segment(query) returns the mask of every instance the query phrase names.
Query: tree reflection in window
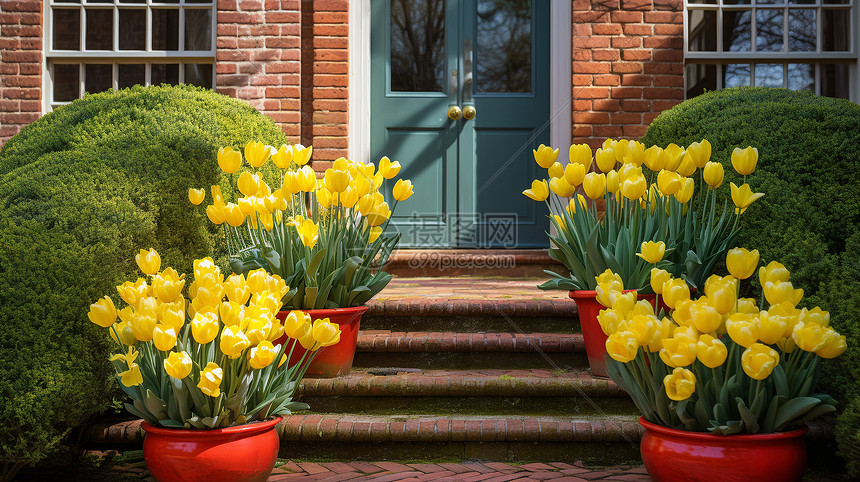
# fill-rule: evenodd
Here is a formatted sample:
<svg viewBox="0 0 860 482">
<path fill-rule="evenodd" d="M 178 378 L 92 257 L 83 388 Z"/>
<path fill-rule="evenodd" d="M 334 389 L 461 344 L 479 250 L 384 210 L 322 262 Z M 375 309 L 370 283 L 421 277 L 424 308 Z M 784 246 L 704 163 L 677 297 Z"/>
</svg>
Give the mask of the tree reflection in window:
<svg viewBox="0 0 860 482">
<path fill-rule="evenodd" d="M 477 7 L 476 87 L 477 92 L 527 93 L 531 91 L 531 68 L 532 0 L 479 0 Z"/>
<path fill-rule="evenodd" d="M 760 52 L 782 52 L 784 49 L 783 34 L 784 28 L 783 9 L 761 9 L 756 11 L 756 49 Z"/>
<path fill-rule="evenodd" d="M 723 50 L 733 52 L 749 52 L 751 49 L 751 11 L 747 10 L 728 10 L 723 12 Z"/>
<path fill-rule="evenodd" d="M 391 0 L 391 45 L 390 49 L 391 71 L 391 91 L 426 92 L 443 92 L 445 69 L 445 7 L 444 0 Z"/>
</svg>

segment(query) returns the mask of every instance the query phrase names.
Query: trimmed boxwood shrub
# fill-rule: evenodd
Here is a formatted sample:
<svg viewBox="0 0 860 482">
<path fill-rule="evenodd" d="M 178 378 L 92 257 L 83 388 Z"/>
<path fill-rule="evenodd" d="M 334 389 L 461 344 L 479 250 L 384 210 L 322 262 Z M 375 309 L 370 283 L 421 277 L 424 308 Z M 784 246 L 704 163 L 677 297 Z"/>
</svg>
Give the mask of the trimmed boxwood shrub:
<svg viewBox="0 0 860 482">
<path fill-rule="evenodd" d="M 747 179 L 754 191 L 766 193 L 742 217 L 743 228 L 738 241 L 739 246 L 759 249 L 763 261 L 780 260 L 792 271 L 792 283 L 805 290 L 805 305 L 820 305 L 831 312 L 831 325 L 848 338 L 849 351 L 840 358 L 824 364 L 821 387 L 843 403 L 860 394 L 860 266 L 860 184 L 856 181 L 860 166 L 860 106 L 849 101 L 782 89 L 736 88 L 702 94 L 664 112 L 652 122 L 641 142 L 665 147 L 670 141 L 684 146 L 704 138 L 712 143 L 712 160 L 723 162 L 726 174 L 724 182 L 742 183 L 742 178 L 731 167 L 730 157 L 733 149 L 750 145 L 758 148 L 760 156 L 756 172 Z M 856 403 L 848 411 L 860 408 Z"/>
<path fill-rule="evenodd" d="M 222 144 L 239 148 L 252 139 L 279 146 L 287 140 L 275 123 L 245 103 L 202 89 L 183 85 L 128 89 L 91 95 L 60 108 L 23 129 L 0 149 L 0 421 L 0 461 L 17 465 L 38 461 L 49 453 L 69 430 L 106 406 L 114 376 L 107 362 L 109 341 L 104 330 L 87 321 L 88 305 L 105 294 L 115 293 L 114 285 L 137 274 L 134 257 L 137 248 L 155 247 L 162 256 L 163 264 L 188 271 L 193 259 L 211 254 L 223 259 L 226 251 L 220 234 L 200 210 L 187 202 L 188 187 L 206 187 L 222 181 L 214 157 Z"/>
</svg>

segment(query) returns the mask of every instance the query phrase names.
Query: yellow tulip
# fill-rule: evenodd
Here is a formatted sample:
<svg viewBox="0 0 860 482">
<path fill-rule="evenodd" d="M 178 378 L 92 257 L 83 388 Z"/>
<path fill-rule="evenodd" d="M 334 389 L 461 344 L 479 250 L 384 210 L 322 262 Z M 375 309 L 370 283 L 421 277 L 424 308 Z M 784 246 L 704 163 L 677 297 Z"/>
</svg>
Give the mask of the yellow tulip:
<svg viewBox="0 0 860 482">
<path fill-rule="evenodd" d="M 248 353 L 249 365 L 254 369 L 261 369 L 270 365 L 274 360 L 277 355 L 277 352 L 271 342 L 266 340 L 261 342 L 256 346 L 250 349 Z"/>
<path fill-rule="evenodd" d="M 615 170 L 611 170 L 605 173 L 606 177 L 606 191 L 617 195 L 621 188 L 619 173 Z M 620 197 L 616 197 L 616 200 L 621 201 Z"/>
<path fill-rule="evenodd" d="M 183 379 L 189 375 L 193 366 L 192 360 L 187 352 L 183 351 L 184 352 L 173 352 L 164 360 L 163 365 L 165 370 L 168 375 L 176 379 Z"/>
<path fill-rule="evenodd" d="M 691 323 L 700 333 L 711 333 L 716 331 L 722 323 L 722 316 L 714 306 L 710 303 L 708 297 L 702 297 L 692 303 L 689 308 Z"/>
<path fill-rule="evenodd" d="M 171 351 L 176 344 L 177 338 L 176 332 L 173 327 L 159 324 L 153 329 L 153 341 L 157 349 L 161 351 Z"/>
<path fill-rule="evenodd" d="M 386 202 L 381 202 L 375 206 L 373 210 L 366 216 L 369 225 L 373 227 L 379 226 L 383 223 L 390 218 L 391 214 L 390 208 Z"/>
<path fill-rule="evenodd" d="M 652 353 L 660 351 L 663 347 L 663 340 L 671 337 L 672 331 L 676 325 L 672 321 L 671 319 L 664 317 L 659 322 L 652 337 L 652 338 L 647 346 L 647 350 Z"/>
<path fill-rule="evenodd" d="M 331 169 L 327 169 L 324 176 L 326 187 L 333 193 L 339 193 L 345 191 L 349 185 L 350 179 L 348 172 Z"/>
<path fill-rule="evenodd" d="M 199 344 L 206 344 L 217 338 L 219 326 L 217 316 L 212 313 L 202 313 L 198 312 L 195 315 L 191 323 L 192 335 L 195 341 Z"/>
<path fill-rule="evenodd" d="M 712 275 L 706 280 L 704 292 L 710 304 L 722 315 L 726 315 L 734 309 L 737 299 L 737 281 L 731 276 L 720 277 L 716 275 Z"/>
<path fill-rule="evenodd" d="M 598 169 L 604 173 L 614 169 L 617 162 L 615 150 L 611 148 L 598 148 L 595 154 L 595 158 Z"/>
<path fill-rule="evenodd" d="M 657 180 L 657 184 L 658 188 L 663 195 L 668 197 L 677 193 L 681 190 L 682 186 L 681 182 L 682 178 L 679 174 L 673 171 L 662 170 L 658 173 Z"/>
<path fill-rule="evenodd" d="M 697 359 L 709 368 L 714 368 L 723 364 L 727 357 L 727 349 L 724 343 L 718 339 L 706 334 L 702 334 L 697 343 Z"/>
<path fill-rule="evenodd" d="M 96 302 L 90 305 L 90 309 L 88 313 L 88 317 L 90 321 L 102 327 L 111 327 L 116 320 L 117 316 L 114 304 L 109 296 L 105 296 Z"/>
<path fill-rule="evenodd" d="M 547 169 L 554 164 L 559 154 L 559 149 L 553 150 L 551 147 L 541 144 L 535 151 L 533 148 L 533 155 L 535 160 L 540 167 Z"/>
<path fill-rule="evenodd" d="M 741 346 L 748 347 L 758 341 L 759 330 L 758 317 L 747 313 L 734 313 L 729 316 L 726 322 L 726 329 L 728 334 L 734 342 Z"/>
<path fill-rule="evenodd" d="M 555 162 L 547 169 L 549 178 L 560 178 L 564 176 L 564 168 L 561 163 Z"/>
<path fill-rule="evenodd" d="M 138 278 L 138 280 L 134 283 L 127 281 L 121 285 L 117 286 L 117 290 L 121 298 L 130 306 L 135 306 L 140 298 L 147 297 L 149 288 L 145 280 Z"/>
<path fill-rule="evenodd" d="M 392 179 L 398 174 L 401 169 L 401 164 L 397 161 L 392 161 L 386 156 L 381 159 L 379 164 L 379 168 L 378 172 L 386 179 Z"/>
<path fill-rule="evenodd" d="M 679 174 L 685 177 L 689 177 L 693 175 L 696 171 L 696 166 L 692 158 L 689 153 L 685 153 L 683 157 L 681 162 L 675 170 Z"/>
<path fill-rule="evenodd" d="M 213 205 L 207 206 L 206 211 L 207 216 L 212 223 L 218 225 L 223 224 L 225 220 L 224 207 L 223 205 L 217 205 Z"/>
<path fill-rule="evenodd" d="M 767 281 L 762 284 L 762 289 L 769 304 L 774 305 L 789 302 L 795 306 L 799 303 L 803 296 L 803 289 L 794 289 L 790 281 L 777 282 Z"/>
<path fill-rule="evenodd" d="M 759 328 L 758 337 L 761 342 L 768 345 L 774 344 L 779 340 L 785 337 L 786 332 L 789 328 L 788 323 L 790 318 L 776 314 L 772 314 L 767 311 L 761 311 L 758 318 Z"/>
<path fill-rule="evenodd" d="M 310 219 L 306 219 L 297 229 L 297 230 L 302 242 L 306 247 L 313 248 L 316 244 L 319 238 L 319 226 Z"/>
<path fill-rule="evenodd" d="M 250 345 L 249 338 L 240 330 L 238 326 L 226 326 L 222 331 L 220 338 L 220 348 L 222 353 L 223 353 L 231 359 L 235 359 L 239 357 L 246 348 Z"/>
<path fill-rule="evenodd" d="M 626 328 L 629 333 L 633 334 L 639 346 L 645 346 L 651 343 L 655 333 L 660 323 L 656 316 L 652 314 L 646 315 L 635 315 L 632 319 L 627 322 Z"/>
<path fill-rule="evenodd" d="M 316 175 L 313 169 L 309 166 L 306 165 L 297 171 L 297 180 L 299 187 L 302 192 L 311 192 L 315 190 L 316 186 Z"/>
<path fill-rule="evenodd" d="M 194 205 L 200 205 L 204 201 L 206 193 L 205 189 L 199 189 L 189 188 L 188 194 L 190 202 Z"/>
<path fill-rule="evenodd" d="M 730 183 L 731 189 L 731 196 L 733 201 L 737 208 L 738 213 L 741 214 L 756 200 L 764 196 L 764 193 L 753 193 L 749 185 L 745 184 L 739 187 L 732 183 Z"/>
<path fill-rule="evenodd" d="M 226 295 L 230 301 L 241 305 L 246 304 L 251 294 L 251 292 L 246 282 L 244 275 L 240 274 L 234 274 L 227 278 L 223 285 L 225 290 Z"/>
<path fill-rule="evenodd" d="M 575 193 L 576 187 L 572 185 L 567 181 L 565 177 L 558 178 L 554 178 L 550 179 L 549 183 L 549 187 L 552 192 L 559 196 L 563 198 L 569 198 Z"/>
<path fill-rule="evenodd" d="M 260 190 L 260 179 L 259 175 L 251 173 L 247 171 L 243 171 L 239 176 L 237 183 L 239 190 L 243 195 L 248 197 L 255 196 Z"/>
<path fill-rule="evenodd" d="M 613 305 L 615 297 L 621 293 L 622 288 L 619 288 L 620 284 L 608 283 L 598 283 L 595 288 L 597 301 L 605 307 L 610 307 Z"/>
<path fill-rule="evenodd" d="M 827 340 L 827 335 L 829 328 L 820 325 L 816 323 L 804 323 L 800 322 L 793 328 L 792 337 L 800 349 L 809 352 L 817 352 L 822 350 Z"/>
<path fill-rule="evenodd" d="M 328 209 L 332 205 L 333 201 L 332 193 L 328 189 L 320 187 L 315 192 L 317 203 L 324 209 Z"/>
<path fill-rule="evenodd" d="M 822 358 L 829 359 L 836 358 L 846 351 L 847 348 L 846 337 L 836 332 L 832 329 L 828 329 L 825 334 L 825 338 L 824 345 L 814 352 Z"/>
<path fill-rule="evenodd" d="M 260 142 L 249 141 L 245 146 L 244 151 L 245 158 L 249 165 L 255 168 L 261 167 L 270 157 L 274 148 L 265 145 L 264 143 Z"/>
<path fill-rule="evenodd" d="M 741 313 L 754 314 L 759 314 L 759 309 L 756 300 L 749 298 L 739 298 L 737 304 L 737 312 Z"/>
<path fill-rule="evenodd" d="M 329 318 L 320 319 L 314 320 L 312 327 L 313 338 L 319 345 L 319 347 L 323 347 L 333 345 L 339 342 L 340 340 L 341 331 L 338 324 L 330 322 Z"/>
<path fill-rule="evenodd" d="M 220 147 L 217 156 L 217 161 L 219 166 L 225 173 L 232 174 L 238 171 L 242 161 L 241 155 L 238 151 L 234 151 L 230 146 Z"/>
<path fill-rule="evenodd" d="M 305 166 L 309 161 L 312 155 L 313 146 L 304 147 L 302 144 L 296 144 L 292 146 L 293 154 L 293 161 L 299 166 Z"/>
<path fill-rule="evenodd" d="M 657 146 L 650 146 L 645 152 L 644 164 L 651 170 L 655 172 L 659 172 L 664 169 L 665 163 L 665 156 L 661 147 Z"/>
<path fill-rule="evenodd" d="M 655 268 L 651 268 L 650 275 L 650 285 L 653 291 L 657 294 L 662 294 L 664 284 L 671 279 L 672 279 L 672 275 L 668 271 L 661 269 Z"/>
<path fill-rule="evenodd" d="M 678 401 L 686 400 L 695 392 L 696 384 L 696 377 L 690 370 L 682 368 L 675 368 L 672 374 L 665 376 L 663 380 L 664 385 L 667 395 L 671 400 Z"/>
<path fill-rule="evenodd" d="M 630 200 L 636 200 L 642 198 L 647 190 L 647 183 L 645 177 L 641 175 L 637 176 L 632 176 L 626 179 L 621 182 L 621 192 L 624 197 Z"/>
<path fill-rule="evenodd" d="M 679 146 L 671 142 L 663 151 L 665 164 L 662 169 L 673 171 L 677 171 L 682 162 L 683 158 L 685 154 L 685 150 Z"/>
<path fill-rule="evenodd" d="M 691 311 L 694 303 L 694 301 L 690 299 L 685 299 L 677 302 L 671 314 L 673 320 L 680 326 L 689 327 L 693 327 L 692 319 L 692 315 Z"/>
<path fill-rule="evenodd" d="M 830 315 L 828 311 L 821 310 L 821 308 L 817 306 L 810 310 L 803 308 L 799 314 L 799 319 L 805 323 L 815 323 L 825 327 L 829 326 Z"/>
<path fill-rule="evenodd" d="M 704 167 L 703 173 L 704 181 L 712 188 L 717 188 L 722 184 L 724 177 L 724 169 L 721 163 L 717 162 L 707 162 Z"/>
<path fill-rule="evenodd" d="M 413 183 L 409 180 L 399 179 L 395 184 L 393 191 L 393 197 L 398 201 L 403 201 L 407 199 L 413 195 Z"/>
<path fill-rule="evenodd" d="M 615 332 L 609 335 L 605 344 L 606 350 L 610 357 L 617 361 L 624 363 L 632 361 L 636 356 L 639 349 L 639 345 L 635 336 L 631 333 L 626 331 L 624 332 Z"/>
<path fill-rule="evenodd" d="M 215 362 L 209 362 L 200 374 L 200 381 L 197 385 L 204 394 L 211 397 L 217 397 L 221 394 L 220 387 L 223 375 L 223 370 Z"/>
<path fill-rule="evenodd" d="M 663 284 L 662 292 L 664 302 L 671 310 L 681 301 L 690 299 L 690 292 L 689 287 L 683 279 L 672 279 Z"/>
<path fill-rule="evenodd" d="M 666 246 L 664 242 L 660 241 L 658 242 L 649 241 L 641 243 L 640 252 L 635 254 L 647 262 L 655 265 L 662 260 L 665 253 Z"/>
<path fill-rule="evenodd" d="M 375 201 L 372 195 L 364 195 L 359 198 L 358 203 L 358 209 L 362 216 L 367 216 L 373 209 L 375 205 Z"/>
<path fill-rule="evenodd" d="M 683 204 L 689 201 L 692 197 L 694 192 L 695 184 L 694 180 L 691 178 L 681 178 L 681 189 L 674 195 L 677 201 Z"/>
<path fill-rule="evenodd" d="M 225 217 L 225 221 L 231 226 L 236 227 L 240 226 L 244 223 L 245 219 L 245 215 L 239 205 L 232 203 L 228 203 L 225 207 L 224 211 Z M 255 216 L 253 213 L 251 216 Z"/>
<path fill-rule="evenodd" d="M 370 228 L 369 232 L 368 243 L 372 243 L 376 241 L 382 233 L 382 228 L 379 226 L 375 226 Z"/>
<path fill-rule="evenodd" d="M 121 321 L 116 323 L 110 328 L 109 332 L 113 340 L 126 346 L 134 345 L 137 341 L 133 331 L 126 321 Z"/>
<path fill-rule="evenodd" d="M 611 146 L 614 151 L 615 156 L 617 162 L 623 162 L 628 150 L 629 141 L 625 139 L 621 139 L 612 144 Z"/>
<path fill-rule="evenodd" d="M 776 261 L 772 261 L 767 265 L 759 269 L 759 279 L 761 284 L 763 285 L 768 282 L 784 282 L 790 280 L 790 273 L 783 264 Z"/>
<path fill-rule="evenodd" d="M 168 268 L 161 273 L 153 276 L 152 281 L 153 292 L 155 296 L 160 302 L 167 303 L 171 303 L 178 299 L 181 295 L 182 290 L 185 285 L 184 275 L 180 276 L 173 268 Z"/>
<path fill-rule="evenodd" d="M 568 166 L 573 165 L 579 165 L 583 166 L 583 174 L 589 170 L 592 164 L 593 156 L 591 147 L 587 144 L 576 144 L 569 147 L 569 157 L 570 163 Z M 578 183 L 575 183 L 568 179 L 571 184 L 578 185 Z M 567 174 L 567 167 L 565 169 L 565 174 Z"/>
<path fill-rule="evenodd" d="M 751 378 L 758 380 L 763 380 L 768 377 L 779 362 L 779 355 L 777 351 L 767 346 L 760 343 L 754 343 L 748 347 L 743 353 L 741 357 L 741 361 L 744 372 Z"/>
<path fill-rule="evenodd" d="M 608 309 L 600 310 L 597 317 L 597 320 L 603 332 L 608 336 L 618 331 L 619 324 L 623 321 L 619 313 L 615 309 Z"/>
<path fill-rule="evenodd" d="M 586 174 L 582 185 L 586 195 L 591 199 L 597 199 L 603 196 L 606 192 L 606 175 L 593 172 Z"/>
<path fill-rule="evenodd" d="M 784 353 L 788 354 L 794 352 L 797 347 L 796 343 L 794 341 L 790 336 L 786 338 L 782 338 L 776 342 L 777 347 Z"/>
<path fill-rule="evenodd" d="M 122 372 L 117 375 L 121 378 L 121 382 L 124 386 L 129 387 L 136 386 L 142 384 L 143 382 L 142 374 L 139 367 L 137 363 L 133 363 L 129 365 L 129 370 Z"/>
<path fill-rule="evenodd" d="M 670 338 L 663 339 L 663 348 L 659 351 L 659 355 L 662 361 L 668 366 L 674 368 L 688 366 L 696 361 L 697 351 L 697 339 L 692 337 L 682 336 L 674 336 Z"/>
<path fill-rule="evenodd" d="M 732 153 L 731 157 L 731 161 L 734 168 L 738 173 L 745 176 L 753 173 L 756 168 L 758 157 L 758 153 L 757 148 L 751 147 L 744 148 L 746 149 L 735 148 Z"/>
<path fill-rule="evenodd" d="M 276 152 L 271 155 L 273 163 L 280 169 L 284 170 L 288 168 L 292 161 L 293 155 L 293 151 L 292 147 L 284 143 Z"/>
<path fill-rule="evenodd" d="M 737 247 L 728 251 L 726 258 L 726 264 L 729 272 L 735 279 L 747 279 L 754 273 L 758 265 L 760 256 L 758 250 L 754 250 L 750 251 L 744 248 L 738 248 Z"/>
<path fill-rule="evenodd" d="M 297 310 L 292 310 L 284 321 L 284 331 L 287 336 L 293 339 L 301 339 L 311 332 L 312 325 L 310 316 L 305 312 Z"/>
<path fill-rule="evenodd" d="M 694 163 L 697 168 L 704 168 L 710 159 L 712 150 L 711 144 L 706 140 L 703 139 L 701 142 L 693 142 L 686 150 L 691 157 Z"/>
<path fill-rule="evenodd" d="M 641 166 L 645 159 L 645 147 L 641 142 L 635 141 L 630 141 L 628 144 L 627 150 L 622 160 L 623 163 L 628 164 L 632 164 L 637 166 Z"/>
<path fill-rule="evenodd" d="M 157 252 L 151 248 L 148 251 L 143 249 L 135 256 L 136 262 L 142 272 L 148 275 L 155 275 L 160 269 L 161 263 L 161 259 Z"/>
<path fill-rule="evenodd" d="M 546 180 L 534 180 L 531 185 L 531 189 L 524 190 L 522 193 L 526 196 L 535 201 L 545 201 L 549 195 L 549 191 L 548 184 Z"/>
</svg>

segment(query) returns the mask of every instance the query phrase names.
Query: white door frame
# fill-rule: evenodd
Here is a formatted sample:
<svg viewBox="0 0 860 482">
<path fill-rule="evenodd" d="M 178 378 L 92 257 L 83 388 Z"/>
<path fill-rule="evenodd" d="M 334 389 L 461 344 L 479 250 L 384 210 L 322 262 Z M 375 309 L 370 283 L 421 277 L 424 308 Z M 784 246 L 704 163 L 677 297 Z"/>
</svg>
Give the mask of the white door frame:
<svg viewBox="0 0 860 482">
<path fill-rule="evenodd" d="M 351 159 L 363 162 L 374 162 L 370 157 L 371 110 L 370 65 L 371 60 L 370 43 L 371 0 L 355 0 L 349 2 L 349 60 L 348 135 L 349 155 Z M 550 61 L 550 145 L 559 149 L 559 162 L 566 165 L 568 158 L 568 147 L 571 142 L 571 125 L 572 121 L 571 102 L 571 84 L 572 60 L 571 39 L 572 35 L 571 4 L 570 0 L 551 0 Z"/>
</svg>

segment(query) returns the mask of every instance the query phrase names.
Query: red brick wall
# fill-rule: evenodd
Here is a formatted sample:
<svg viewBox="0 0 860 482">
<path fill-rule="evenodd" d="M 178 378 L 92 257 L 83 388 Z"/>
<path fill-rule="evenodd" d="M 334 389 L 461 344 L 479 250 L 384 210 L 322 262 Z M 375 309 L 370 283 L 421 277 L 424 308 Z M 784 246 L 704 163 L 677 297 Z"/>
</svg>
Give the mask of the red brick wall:
<svg viewBox="0 0 860 482">
<path fill-rule="evenodd" d="M 41 69 L 42 61 L 42 23 L 41 2 L 37 0 L 1 0 L 0 5 L 0 146 L 23 127 L 39 118 L 41 113 L 42 85 Z"/>
<path fill-rule="evenodd" d="M 649 123 L 662 111 L 682 101 L 684 97 L 683 30 L 683 2 L 679 0 L 573 0 L 572 135 L 575 143 L 587 142 L 596 148 L 606 138 L 637 139 L 643 135 Z"/>
</svg>

